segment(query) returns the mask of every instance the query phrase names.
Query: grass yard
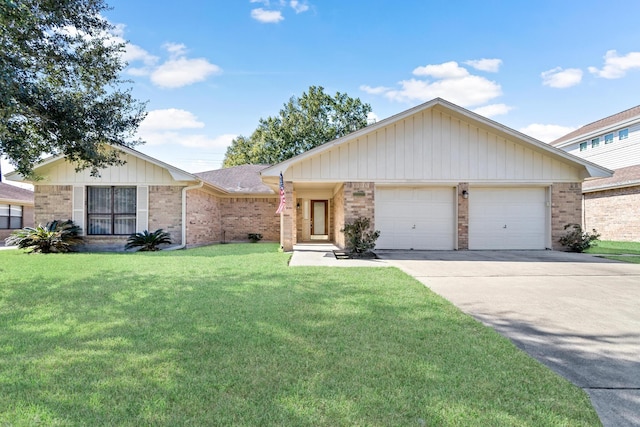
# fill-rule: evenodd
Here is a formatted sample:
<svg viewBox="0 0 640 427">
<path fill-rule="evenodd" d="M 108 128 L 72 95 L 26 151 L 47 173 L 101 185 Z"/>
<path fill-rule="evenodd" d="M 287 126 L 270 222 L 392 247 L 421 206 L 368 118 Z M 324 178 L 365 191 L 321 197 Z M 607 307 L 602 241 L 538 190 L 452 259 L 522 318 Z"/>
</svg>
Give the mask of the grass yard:
<svg viewBox="0 0 640 427">
<path fill-rule="evenodd" d="M 582 426 L 601 425 L 586 394 L 519 350 L 507 340 L 467 316 L 399 270 L 390 268 L 288 268 L 289 255 L 277 252 L 276 244 L 218 245 L 172 253 L 28 255 L 13 250 L 0 252 L 0 425 L 17 426 L 155 425 L 286 426 Z"/>
<path fill-rule="evenodd" d="M 621 261 L 640 264 L 640 242 L 629 242 L 607 241 L 598 241 L 596 246 L 589 248 L 585 253 L 600 254 L 606 255 L 604 258 Z M 630 255 L 638 255 L 636 256 L 628 256 Z M 619 255 L 625 255 L 623 256 L 617 256 Z"/>
</svg>

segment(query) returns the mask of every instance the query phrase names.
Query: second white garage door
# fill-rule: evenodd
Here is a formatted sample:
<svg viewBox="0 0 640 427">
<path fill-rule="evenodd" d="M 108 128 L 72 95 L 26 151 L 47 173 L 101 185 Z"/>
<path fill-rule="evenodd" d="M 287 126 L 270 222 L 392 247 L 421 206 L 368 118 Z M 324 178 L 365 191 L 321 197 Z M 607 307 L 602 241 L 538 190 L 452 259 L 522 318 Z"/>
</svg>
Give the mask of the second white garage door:
<svg viewBox="0 0 640 427">
<path fill-rule="evenodd" d="M 375 195 L 375 226 L 381 233 L 376 245 L 377 249 L 453 250 L 455 243 L 455 192 L 453 187 L 434 187 L 432 188 L 377 188 Z"/>
<path fill-rule="evenodd" d="M 546 222 L 548 208 L 546 202 L 546 188 L 469 188 L 469 249 L 545 249 L 547 230 Z"/>
</svg>

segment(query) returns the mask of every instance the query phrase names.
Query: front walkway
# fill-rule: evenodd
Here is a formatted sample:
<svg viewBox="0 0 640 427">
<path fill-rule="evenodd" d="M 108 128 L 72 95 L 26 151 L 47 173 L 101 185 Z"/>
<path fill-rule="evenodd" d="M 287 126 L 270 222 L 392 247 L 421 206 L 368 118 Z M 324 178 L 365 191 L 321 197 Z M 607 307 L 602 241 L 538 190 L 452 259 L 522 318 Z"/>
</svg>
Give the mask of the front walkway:
<svg viewBox="0 0 640 427">
<path fill-rule="evenodd" d="M 289 263 L 290 266 L 316 266 L 339 267 L 388 267 L 391 265 L 380 259 L 337 259 L 332 251 L 340 249 L 331 243 L 306 243 L 304 244 L 295 244 L 293 248 L 293 253 Z"/>
</svg>

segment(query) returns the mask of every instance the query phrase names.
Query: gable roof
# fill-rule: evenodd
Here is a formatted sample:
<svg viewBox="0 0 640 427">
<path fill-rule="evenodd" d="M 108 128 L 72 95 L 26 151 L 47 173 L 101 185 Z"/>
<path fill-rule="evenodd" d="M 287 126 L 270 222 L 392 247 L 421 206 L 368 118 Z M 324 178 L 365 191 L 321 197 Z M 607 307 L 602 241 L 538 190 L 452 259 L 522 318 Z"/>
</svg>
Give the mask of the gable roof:
<svg viewBox="0 0 640 427">
<path fill-rule="evenodd" d="M 194 175 L 206 182 L 217 186 L 230 193 L 275 194 L 273 190 L 264 184 L 260 178 L 260 171 L 271 165 L 260 164 L 256 165 L 248 164 L 232 167 L 196 173 Z"/>
<path fill-rule="evenodd" d="M 22 188 L 2 182 L 0 182 L 0 201 L 14 202 L 22 204 L 26 204 L 33 205 L 34 201 L 34 192 L 30 190 Z"/>
<path fill-rule="evenodd" d="M 551 145 L 556 146 L 566 145 L 562 143 L 578 139 L 588 138 L 592 133 L 600 133 L 609 128 L 622 126 L 626 123 L 635 119 L 640 119 L 640 105 L 593 122 L 583 126 L 578 129 L 563 136 L 550 143 Z"/>
<path fill-rule="evenodd" d="M 640 186 L 640 165 L 636 165 L 614 170 L 613 176 L 604 178 L 590 180 L 583 182 L 583 192 L 590 192 L 607 190 L 608 189 L 621 188 L 633 186 Z"/>
<path fill-rule="evenodd" d="M 432 100 L 365 127 L 340 138 L 330 141 L 296 156 L 267 168 L 261 171 L 261 176 L 273 185 L 273 179 L 292 165 L 340 145 L 353 141 L 367 134 L 372 133 L 420 112 L 437 107 L 441 108 L 450 113 L 489 128 L 497 133 L 519 141 L 530 147 L 571 164 L 584 167 L 588 177 L 602 177 L 611 176 L 612 171 L 601 166 L 573 155 L 499 123 L 445 100 L 441 98 L 436 98 Z"/>
</svg>

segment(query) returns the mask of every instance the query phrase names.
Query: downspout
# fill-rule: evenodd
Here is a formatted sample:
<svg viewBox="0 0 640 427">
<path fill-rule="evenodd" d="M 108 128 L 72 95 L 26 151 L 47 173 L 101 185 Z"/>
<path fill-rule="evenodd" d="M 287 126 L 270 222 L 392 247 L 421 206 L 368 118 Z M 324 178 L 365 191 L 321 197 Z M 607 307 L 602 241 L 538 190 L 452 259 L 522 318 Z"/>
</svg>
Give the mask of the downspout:
<svg viewBox="0 0 640 427">
<path fill-rule="evenodd" d="M 171 248 L 171 250 L 175 250 L 184 249 L 186 246 L 186 229 L 187 225 L 186 221 L 187 219 L 186 211 L 187 191 L 202 188 L 204 184 L 204 181 L 200 181 L 198 184 L 191 186 L 184 187 L 182 190 L 182 241 L 181 245 L 177 246 Z"/>
</svg>

